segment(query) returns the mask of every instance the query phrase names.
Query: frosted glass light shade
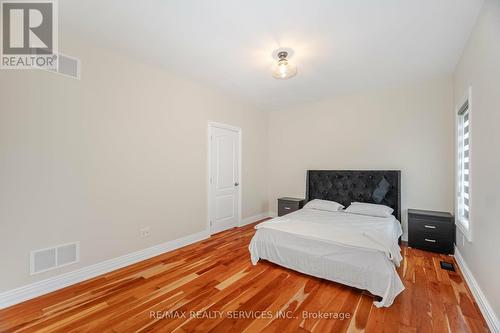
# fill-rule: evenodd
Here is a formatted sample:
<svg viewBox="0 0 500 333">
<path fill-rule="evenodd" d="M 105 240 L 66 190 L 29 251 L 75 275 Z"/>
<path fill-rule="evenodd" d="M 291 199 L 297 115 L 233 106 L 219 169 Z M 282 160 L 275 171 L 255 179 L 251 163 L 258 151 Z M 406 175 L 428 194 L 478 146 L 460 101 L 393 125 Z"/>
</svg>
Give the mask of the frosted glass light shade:
<svg viewBox="0 0 500 333">
<path fill-rule="evenodd" d="M 273 77 L 277 79 L 287 79 L 292 77 L 296 75 L 297 73 L 297 67 L 293 64 L 292 64 L 285 58 L 281 58 L 273 67 Z"/>
</svg>

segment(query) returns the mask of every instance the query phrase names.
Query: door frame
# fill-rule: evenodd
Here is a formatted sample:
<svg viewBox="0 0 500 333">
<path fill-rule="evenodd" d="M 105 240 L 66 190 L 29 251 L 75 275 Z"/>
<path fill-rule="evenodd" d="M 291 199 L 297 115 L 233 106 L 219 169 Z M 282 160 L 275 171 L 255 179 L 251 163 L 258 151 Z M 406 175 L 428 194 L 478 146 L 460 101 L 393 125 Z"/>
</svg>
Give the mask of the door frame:
<svg viewBox="0 0 500 333">
<path fill-rule="evenodd" d="M 243 187 L 242 172 L 242 128 L 213 121 L 208 121 L 207 132 L 207 141 L 208 145 L 207 164 L 208 168 L 207 181 L 207 225 L 207 229 L 210 235 L 212 235 L 212 222 L 214 215 L 213 207 L 214 199 L 212 196 L 212 185 L 211 179 L 212 169 L 211 165 L 212 151 L 212 146 L 211 142 L 212 138 L 212 129 L 217 128 L 229 130 L 236 132 L 238 135 L 239 154 L 238 152 L 238 180 L 239 184 L 238 193 L 238 204 L 237 221 L 236 226 L 241 226 L 242 216 L 242 191 Z"/>
</svg>

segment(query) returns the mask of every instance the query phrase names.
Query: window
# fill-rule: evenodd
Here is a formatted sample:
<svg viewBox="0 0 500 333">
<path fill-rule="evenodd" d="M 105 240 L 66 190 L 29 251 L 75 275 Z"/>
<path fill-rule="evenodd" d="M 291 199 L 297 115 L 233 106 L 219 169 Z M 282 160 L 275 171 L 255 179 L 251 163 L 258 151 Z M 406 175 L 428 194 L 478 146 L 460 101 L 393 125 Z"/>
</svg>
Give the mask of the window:
<svg viewBox="0 0 500 333">
<path fill-rule="evenodd" d="M 470 220 L 471 200 L 471 161 L 470 159 L 471 135 L 470 90 L 468 95 L 464 102 L 459 106 L 457 114 L 457 213 L 457 225 L 463 232 L 467 239 L 471 240 L 471 224 Z"/>
</svg>

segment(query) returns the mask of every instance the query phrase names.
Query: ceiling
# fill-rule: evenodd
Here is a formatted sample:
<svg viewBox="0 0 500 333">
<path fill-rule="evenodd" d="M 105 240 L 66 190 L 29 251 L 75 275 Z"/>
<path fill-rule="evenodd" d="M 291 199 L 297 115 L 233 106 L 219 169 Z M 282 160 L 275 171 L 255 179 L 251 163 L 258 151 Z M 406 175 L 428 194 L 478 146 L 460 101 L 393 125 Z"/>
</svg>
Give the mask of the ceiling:
<svg viewBox="0 0 500 333">
<path fill-rule="evenodd" d="M 84 36 L 139 57 L 248 101 L 259 107 L 269 109 L 284 109 L 298 103 L 303 103 L 391 84 L 402 84 L 452 72 L 473 26 L 483 0 L 240 0 L 59 0 L 61 29 L 67 28 Z M 277 80 L 272 77 L 270 68 L 273 63 L 273 51 L 279 47 L 291 48 L 294 52 L 290 60 L 297 63 L 299 74 L 290 80 Z M 64 53 L 64 39 L 60 47 Z"/>
</svg>

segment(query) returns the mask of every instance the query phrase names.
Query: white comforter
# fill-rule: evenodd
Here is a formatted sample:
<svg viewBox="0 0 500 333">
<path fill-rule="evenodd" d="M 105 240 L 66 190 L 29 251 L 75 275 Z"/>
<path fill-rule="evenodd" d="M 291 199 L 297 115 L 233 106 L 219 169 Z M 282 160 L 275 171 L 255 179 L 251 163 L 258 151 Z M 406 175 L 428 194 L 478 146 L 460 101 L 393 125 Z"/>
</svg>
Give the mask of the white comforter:
<svg viewBox="0 0 500 333">
<path fill-rule="evenodd" d="M 373 294 L 383 297 L 380 302 L 375 302 L 375 306 L 390 306 L 395 298 L 404 288 L 395 268 L 402 260 L 398 240 L 402 233 L 401 225 L 394 217 L 388 218 L 382 218 L 359 215 L 342 212 L 332 212 L 309 209 L 303 209 L 296 212 L 264 222 L 256 226 L 257 231 L 251 242 L 249 247 L 252 263 L 256 264 L 260 258 L 274 262 L 278 264 L 304 273 L 369 291 Z"/>
</svg>

